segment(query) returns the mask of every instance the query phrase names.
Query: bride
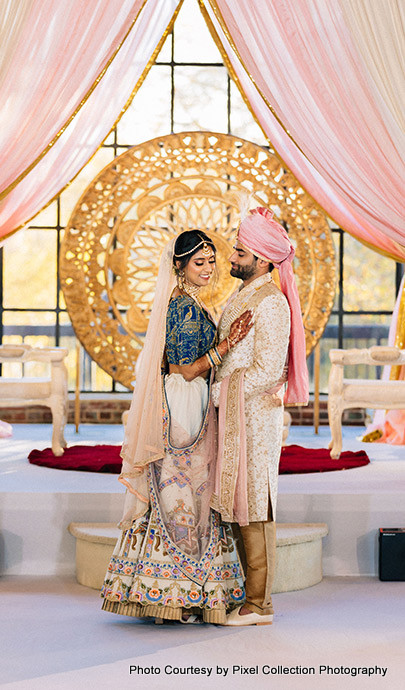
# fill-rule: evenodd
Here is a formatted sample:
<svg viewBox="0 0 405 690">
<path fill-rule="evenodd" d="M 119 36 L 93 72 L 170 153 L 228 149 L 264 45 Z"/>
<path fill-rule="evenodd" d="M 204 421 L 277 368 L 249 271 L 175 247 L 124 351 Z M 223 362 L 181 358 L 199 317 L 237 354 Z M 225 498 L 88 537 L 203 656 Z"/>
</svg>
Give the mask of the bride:
<svg viewBox="0 0 405 690">
<path fill-rule="evenodd" d="M 120 480 L 127 488 L 123 518 L 120 524 L 122 532 L 112 556 L 101 593 L 104 610 L 130 616 L 178 620 L 185 623 L 201 622 L 225 623 L 226 614 L 244 601 L 243 573 L 231 530 L 209 506 L 215 469 L 216 447 L 216 415 L 209 395 L 214 367 L 220 363 L 224 354 L 245 336 L 251 326 L 251 313 L 245 313 L 232 325 L 229 337 L 218 344 L 215 323 L 198 296 L 200 289 L 208 284 L 215 270 L 216 249 L 211 239 L 201 230 L 190 230 L 182 233 L 166 245 L 162 255 L 152 311 L 141 359 L 122 450 L 123 465 Z"/>
</svg>

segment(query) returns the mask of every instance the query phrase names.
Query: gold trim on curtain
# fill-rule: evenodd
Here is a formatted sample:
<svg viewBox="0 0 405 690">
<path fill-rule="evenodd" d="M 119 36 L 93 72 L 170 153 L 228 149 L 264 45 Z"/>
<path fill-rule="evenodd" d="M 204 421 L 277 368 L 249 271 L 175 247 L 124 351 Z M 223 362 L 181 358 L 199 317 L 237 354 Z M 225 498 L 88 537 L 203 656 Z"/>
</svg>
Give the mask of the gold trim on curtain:
<svg viewBox="0 0 405 690">
<path fill-rule="evenodd" d="M 285 167 L 289 170 L 289 167 L 275 148 L 253 110 L 229 58 L 206 8 L 204 4 L 204 0 L 198 0 L 200 9 L 213 39 L 219 51 L 231 77 L 235 83 L 243 99 L 254 119 L 266 138 L 276 155 Z M 208 0 L 217 19 L 228 40 L 230 45 L 246 73 L 254 85 L 259 94 L 274 116 L 277 121 L 290 139 L 306 159 L 311 163 L 308 158 L 283 124 L 274 109 L 263 94 L 257 85 L 254 79 L 245 66 L 241 57 L 235 45 L 215 0 Z M 401 258 L 366 241 L 358 237 L 344 228 L 342 229 L 363 245 L 372 250 L 380 254 L 397 262 L 402 262 Z M 316 206 L 340 227 L 340 224 L 335 221 L 331 215 L 324 210 L 320 204 L 316 201 L 303 184 L 299 181 L 302 187 L 314 202 Z"/>
<path fill-rule="evenodd" d="M 285 126 L 274 108 L 263 93 L 254 78 L 245 65 L 228 29 L 227 25 L 215 0 L 208 0 L 217 19 L 225 35 L 228 40 L 229 44 L 252 83 L 280 126 L 304 157 L 310 162 L 307 156 L 295 140 L 289 131 Z M 201 0 L 199 0 L 200 4 Z"/>
<path fill-rule="evenodd" d="M 132 30 L 139 16 L 147 1 L 143 0 L 142 4 L 126 33 L 121 41 L 97 77 L 84 97 L 62 127 L 45 148 L 27 168 L 7 187 L 0 193 L 0 201 L 6 197 L 33 169 L 38 163 L 54 145 L 86 102 L 98 84 L 101 80 L 128 37 Z"/>
<path fill-rule="evenodd" d="M 93 158 L 103 145 L 105 140 L 107 139 L 131 104 L 135 96 L 145 79 L 156 59 L 167 37 L 172 31 L 174 23 L 183 4 L 184 0 L 180 0 L 173 14 L 171 19 L 143 71 L 123 108 L 122 108 L 118 117 L 108 132 L 99 145 L 83 166 L 75 174 L 45 205 L 25 222 L 5 235 L 0 238 L 0 246 L 3 241 L 13 235 L 18 231 L 29 224 L 36 216 L 47 208 L 61 193 L 67 189 L 80 173 Z"/>
<path fill-rule="evenodd" d="M 231 77 L 235 83 L 244 101 L 256 123 L 260 128 L 262 132 L 275 154 L 283 165 L 289 170 L 289 167 L 280 155 L 273 145 L 251 106 L 250 102 L 244 91 L 238 76 L 230 60 L 206 8 L 204 4 L 204 0 L 198 0 L 201 12 L 205 20 L 211 35 L 222 57 L 224 63 Z M 306 189 L 301 185 L 304 190 L 311 198 L 316 206 L 325 214 L 325 211 Z M 288 133 L 271 106 L 265 101 L 268 106 L 275 117 L 284 130 Z M 244 66 L 239 54 L 236 54 L 246 72 L 254 84 L 254 80 Z M 230 38 L 230 44 L 233 49 L 233 45 Z M 263 98 L 262 94 L 259 95 Z"/>
</svg>

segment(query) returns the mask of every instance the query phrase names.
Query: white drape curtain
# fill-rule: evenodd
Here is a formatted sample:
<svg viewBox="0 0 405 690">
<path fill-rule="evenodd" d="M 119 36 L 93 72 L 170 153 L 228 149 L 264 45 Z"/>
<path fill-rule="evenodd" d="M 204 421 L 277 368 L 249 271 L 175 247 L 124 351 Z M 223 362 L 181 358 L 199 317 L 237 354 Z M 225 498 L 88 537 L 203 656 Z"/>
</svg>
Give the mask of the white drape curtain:
<svg viewBox="0 0 405 690">
<path fill-rule="evenodd" d="M 405 228 L 403 218 L 403 182 L 405 175 L 404 162 L 400 152 L 404 150 L 404 138 L 391 102 L 368 69 L 355 40 L 361 29 L 358 24 L 353 32 L 342 8 L 350 12 L 349 0 L 280 0 L 270 3 L 263 0 L 252 0 L 248 3 L 238 0 L 202 0 L 201 4 L 208 13 L 253 110 L 266 134 L 280 155 L 302 184 L 329 214 L 351 234 L 400 260 L 405 261 Z M 388 53 L 392 64 L 399 57 L 398 48 L 391 51 L 384 45 L 390 41 L 391 13 L 385 29 L 379 28 L 374 40 L 382 45 L 375 69 L 389 71 L 386 61 Z M 387 0 L 386 4 L 399 8 L 396 0 Z M 375 21 L 376 14 L 370 13 L 369 22 Z M 377 19 L 384 24 L 384 16 L 381 12 Z M 400 11 L 394 16 L 403 20 Z M 389 90 L 396 93 L 393 85 Z"/>
<path fill-rule="evenodd" d="M 56 3 L 51 0 L 37 0 L 33 3 L 6 2 L 11 11 L 3 17 L 7 45 L 0 68 L 0 100 L 7 106 L 2 109 L 3 122 L 0 127 L 0 172 L 3 188 L 14 181 L 25 172 L 58 133 L 63 130 L 50 149 L 0 202 L 0 237 L 8 234 L 31 218 L 71 180 L 87 162 L 111 129 L 125 105 L 168 25 L 178 4 L 178 0 L 122 0 L 66 0 Z M 112 61 L 90 95 L 89 90 L 111 57 Z M 79 110 L 68 126 L 64 129 L 65 122 L 81 103 Z"/>
<path fill-rule="evenodd" d="M 373 0 L 341 0 L 342 10 L 358 50 L 360 51 L 369 73 L 376 85 L 378 92 L 403 131 L 405 131 L 405 103 L 404 88 L 405 66 L 405 2 L 390 1 L 384 2 Z"/>
</svg>

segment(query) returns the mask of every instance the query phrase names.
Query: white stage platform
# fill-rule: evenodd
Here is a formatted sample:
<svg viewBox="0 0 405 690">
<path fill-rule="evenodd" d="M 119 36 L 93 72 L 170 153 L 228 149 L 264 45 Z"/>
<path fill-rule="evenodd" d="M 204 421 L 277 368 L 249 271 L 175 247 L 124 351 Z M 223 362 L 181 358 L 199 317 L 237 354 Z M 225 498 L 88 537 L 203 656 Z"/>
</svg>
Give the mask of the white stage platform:
<svg viewBox="0 0 405 690">
<path fill-rule="evenodd" d="M 26 459 L 32 448 L 50 447 L 51 425 L 15 425 L 13 438 L 0 440 L 0 574 L 34 576 L 70 575 L 74 573 L 75 540 L 66 530 L 70 522 L 112 522 L 120 519 L 124 491 L 114 475 L 56 470 L 30 465 Z M 345 471 L 298 475 L 284 475 L 280 477 L 277 522 L 327 522 L 330 534 L 323 540 L 323 569 L 326 576 L 364 576 L 377 574 L 378 532 L 379 527 L 405 527 L 405 448 L 388 446 L 384 444 L 363 444 L 356 440 L 364 428 L 344 427 L 343 450 L 366 450 L 372 462 L 368 466 Z M 66 436 L 69 444 L 119 444 L 123 438 L 121 426 L 82 425 L 78 434 L 69 425 Z M 328 427 L 321 427 L 319 436 L 314 435 L 313 427 L 292 427 L 288 441 L 307 447 L 327 447 L 330 436 Z"/>
</svg>

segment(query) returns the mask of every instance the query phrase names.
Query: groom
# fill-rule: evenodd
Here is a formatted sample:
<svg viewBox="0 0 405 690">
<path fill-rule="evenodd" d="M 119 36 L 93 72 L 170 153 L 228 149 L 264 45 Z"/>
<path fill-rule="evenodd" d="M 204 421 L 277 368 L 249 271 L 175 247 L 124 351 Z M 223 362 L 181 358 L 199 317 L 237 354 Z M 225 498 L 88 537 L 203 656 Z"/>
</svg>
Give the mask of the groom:
<svg viewBox="0 0 405 690">
<path fill-rule="evenodd" d="M 272 218 L 272 212 L 264 208 L 256 208 L 242 221 L 231 259 L 231 275 L 242 280 L 242 284 L 224 310 L 219 327 L 219 340 L 228 336 L 231 323 L 248 308 L 254 312 L 254 324 L 247 336 L 227 353 L 218 368 L 212 394 L 215 405 L 219 407 L 219 451 L 212 507 L 220 512 L 225 521 L 239 523 L 246 559 L 246 603 L 228 614 L 227 625 L 272 624 L 273 612 L 271 594 L 275 568 L 276 535 L 275 522 L 279 462 L 283 427 L 283 401 L 292 404 L 306 404 L 308 400 L 308 376 L 306 364 L 304 332 L 298 294 L 292 269 L 294 250 L 284 228 Z M 274 266 L 278 267 L 281 290 L 273 283 L 272 272 Z"/>
</svg>

